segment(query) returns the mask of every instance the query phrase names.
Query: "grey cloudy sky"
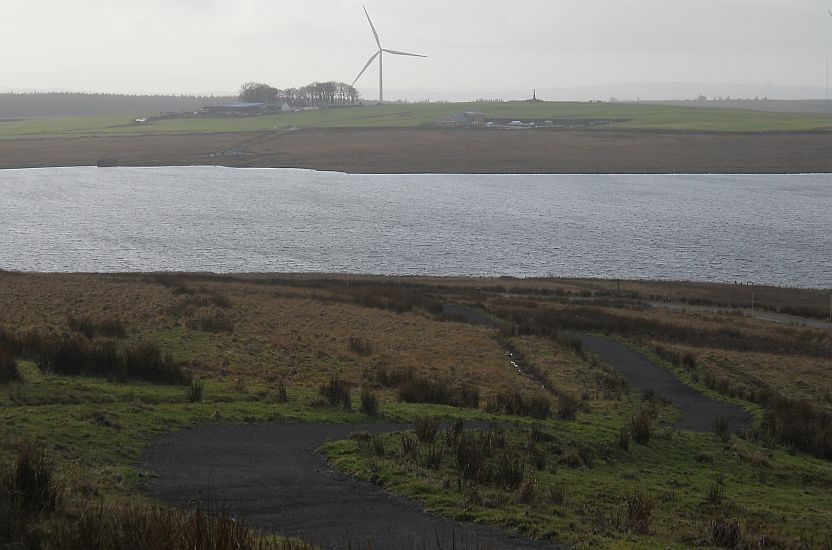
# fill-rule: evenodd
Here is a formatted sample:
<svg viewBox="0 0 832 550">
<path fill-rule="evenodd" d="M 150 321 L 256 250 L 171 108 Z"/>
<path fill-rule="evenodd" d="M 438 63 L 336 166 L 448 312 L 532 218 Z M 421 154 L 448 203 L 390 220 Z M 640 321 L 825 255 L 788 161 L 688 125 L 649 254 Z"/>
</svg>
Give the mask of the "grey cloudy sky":
<svg viewBox="0 0 832 550">
<path fill-rule="evenodd" d="M 456 91 L 562 87 L 628 82 L 729 82 L 824 86 L 826 54 L 832 52 L 832 17 L 825 13 L 832 0 L 639 0 L 365 0 L 385 47 L 427 54 L 430 59 L 390 58 L 384 64 L 387 90 L 424 89 Z M 243 81 L 256 80 L 287 88 L 317 80 L 352 80 L 375 48 L 359 0 L 54 0 L 0 0 L 0 89 L 61 89 L 120 92 L 233 93 Z M 373 88 L 376 74 L 369 71 L 358 87 Z"/>
</svg>

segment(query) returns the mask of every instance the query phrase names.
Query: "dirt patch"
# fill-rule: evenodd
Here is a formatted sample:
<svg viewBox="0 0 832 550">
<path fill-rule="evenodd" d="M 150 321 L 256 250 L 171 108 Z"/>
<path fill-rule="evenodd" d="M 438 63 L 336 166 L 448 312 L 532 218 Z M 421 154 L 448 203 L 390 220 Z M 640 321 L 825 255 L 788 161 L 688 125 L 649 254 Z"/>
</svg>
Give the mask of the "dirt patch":
<svg viewBox="0 0 832 550">
<path fill-rule="evenodd" d="M 682 412 L 682 416 L 673 424 L 677 429 L 699 432 L 709 432 L 713 430 L 715 417 L 727 421 L 729 430 L 736 432 L 751 426 L 754 418 L 742 408 L 706 396 L 683 383 L 669 371 L 652 363 L 645 357 L 612 340 L 598 336 L 584 335 L 569 335 L 580 340 L 582 344 L 597 354 L 617 370 L 634 386 L 642 390 L 652 391 L 668 400 Z"/>
<path fill-rule="evenodd" d="M 417 503 L 389 494 L 377 486 L 331 471 L 315 450 L 328 440 L 343 439 L 360 430 L 375 433 L 404 430 L 409 427 L 399 424 L 314 424 L 207 426 L 176 433 L 152 445 L 145 454 L 142 466 L 156 473 L 157 477 L 145 483 L 142 489 L 151 496 L 177 504 L 186 504 L 212 495 L 234 512 L 244 514 L 251 523 L 278 534 L 311 539 L 327 548 L 362 547 L 369 542 L 376 548 L 498 548 L 503 549 L 560 548 L 555 544 L 534 543 L 517 539 L 490 527 L 469 525 L 438 517 L 423 511 Z"/>
<path fill-rule="evenodd" d="M 530 131 L 401 129 L 317 129 L 288 132 L 260 132 L 9 140 L 0 141 L 0 168 L 95 165 L 99 159 L 118 159 L 122 166 L 199 165 L 219 165 L 241 167 L 289 167 L 361 173 L 761 173 L 832 172 L 832 132 L 715 133 L 631 130 L 598 130 L 590 131 L 540 130 Z"/>
</svg>

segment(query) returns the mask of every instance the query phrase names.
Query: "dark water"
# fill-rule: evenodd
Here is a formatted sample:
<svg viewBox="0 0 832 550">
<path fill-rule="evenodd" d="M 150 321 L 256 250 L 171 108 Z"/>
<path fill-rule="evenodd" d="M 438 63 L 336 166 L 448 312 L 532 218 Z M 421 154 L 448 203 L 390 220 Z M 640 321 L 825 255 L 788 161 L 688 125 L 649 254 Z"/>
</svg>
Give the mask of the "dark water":
<svg viewBox="0 0 832 550">
<path fill-rule="evenodd" d="M 205 168 L 74 168 L 0 171 L 0 269 L 41 271 L 93 271 L 338 272 L 394 274 L 552 276 L 740 281 L 806 287 L 832 287 L 832 175 L 768 176 L 714 176 L 412 175 L 351 175 L 294 170 Z"/>
</svg>

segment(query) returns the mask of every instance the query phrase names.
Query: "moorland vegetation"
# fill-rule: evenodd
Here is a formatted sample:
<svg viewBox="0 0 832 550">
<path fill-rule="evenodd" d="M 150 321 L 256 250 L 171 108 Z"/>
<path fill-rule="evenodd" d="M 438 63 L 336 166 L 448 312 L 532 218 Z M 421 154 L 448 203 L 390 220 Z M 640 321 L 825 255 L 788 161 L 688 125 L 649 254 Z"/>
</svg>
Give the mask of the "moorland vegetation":
<svg viewBox="0 0 832 550">
<path fill-rule="evenodd" d="M 832 515 L 832 395 L 828 392 L 832 337 L 830 330 L 760 321 L 733 307 L 744 304 L 747 289 L 733 285 L 562 280 L 486 280 L 313 276 L 233 276 L 158 274 L 69 275 L 0 273 L 0 465 L 0 545 L 34 548 L 130 548 L 135 540 L 210 548 L 305 548 L 306 543 L 275 538 L 207 502 L 188 510 L 149 501 L 140 488 L 151 473 L 139 465 L 142 453 L 155 437 L 194 425 L 229 423 L 396 420 L 413 423 L 414 430 L 379 435 L 359 434 L 322 448 L 332 466 L 421 502 L 431 511 L 458 519 L 493 524 L 537 540 L 552 540 L 578 547 L 828 548 L 832 541 L 828 518 Z M 642 353 L 703 394 L 739 405 L 753 415 L 754 423 L 735 433 L 717 418 L 709 419 L 710 430 L 698 433 L 673 428 L 679 411 L 656 394 L 641 391 L 572 336 L 576 332 L 604 334 Z M 822 316 L 823 294 L 789 289 L 758 289 L 756 308 Z M 674 308 L 657 306 L 672 291 Z"/>
</svg>

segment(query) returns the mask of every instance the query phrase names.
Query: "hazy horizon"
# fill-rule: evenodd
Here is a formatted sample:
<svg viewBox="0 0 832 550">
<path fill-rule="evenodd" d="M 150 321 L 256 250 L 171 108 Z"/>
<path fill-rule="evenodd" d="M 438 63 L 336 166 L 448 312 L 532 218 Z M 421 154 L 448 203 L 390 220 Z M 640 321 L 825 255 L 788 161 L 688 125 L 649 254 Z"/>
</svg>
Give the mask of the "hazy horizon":
<svg viewBox="0 0 832 550">
<path fill-rule="evenodd" d="M 617 0 L 560 1 L 531 0 L 509 7 L 493 0 L 448 3 L 428 0 L 416 4 L 399 0 L 366 0 L 384 47 L 429 55 L 428 59 L 385 57 L 385 84 L 392 95 L 398 90 L 430 90 L 457 93 L 481 90 L 540 90 L 639 82 L 770 83 L 783 87 L 804 86 L 825 89 L 825 60 L 832 47 L 832 19 L 826 12 L 832 1 L 809 0 L 798 6 L 787 0 L 737 0 L 731 3 L 707 0 L 692 6 L 660 0 L 633 0 L 625 5 Z M 0 89 L 68 90 L 86 92 L 205 94 L 233 94 L 245 80 L 264 81 L 281 88 L 325 80 L 352 81 L 376 47 L 359 0 L 310 0 L 297 7 L 262 0 L 149 0 L 144 3 L 42 0 L 36 1 L 8 0 L 7 15 L 0 23 L 0 48 L 19 54 L 5 57 Z M 377 72 L 371 68 L 357 85 L 370 98 L 377 85 Z"/>
</svg>

